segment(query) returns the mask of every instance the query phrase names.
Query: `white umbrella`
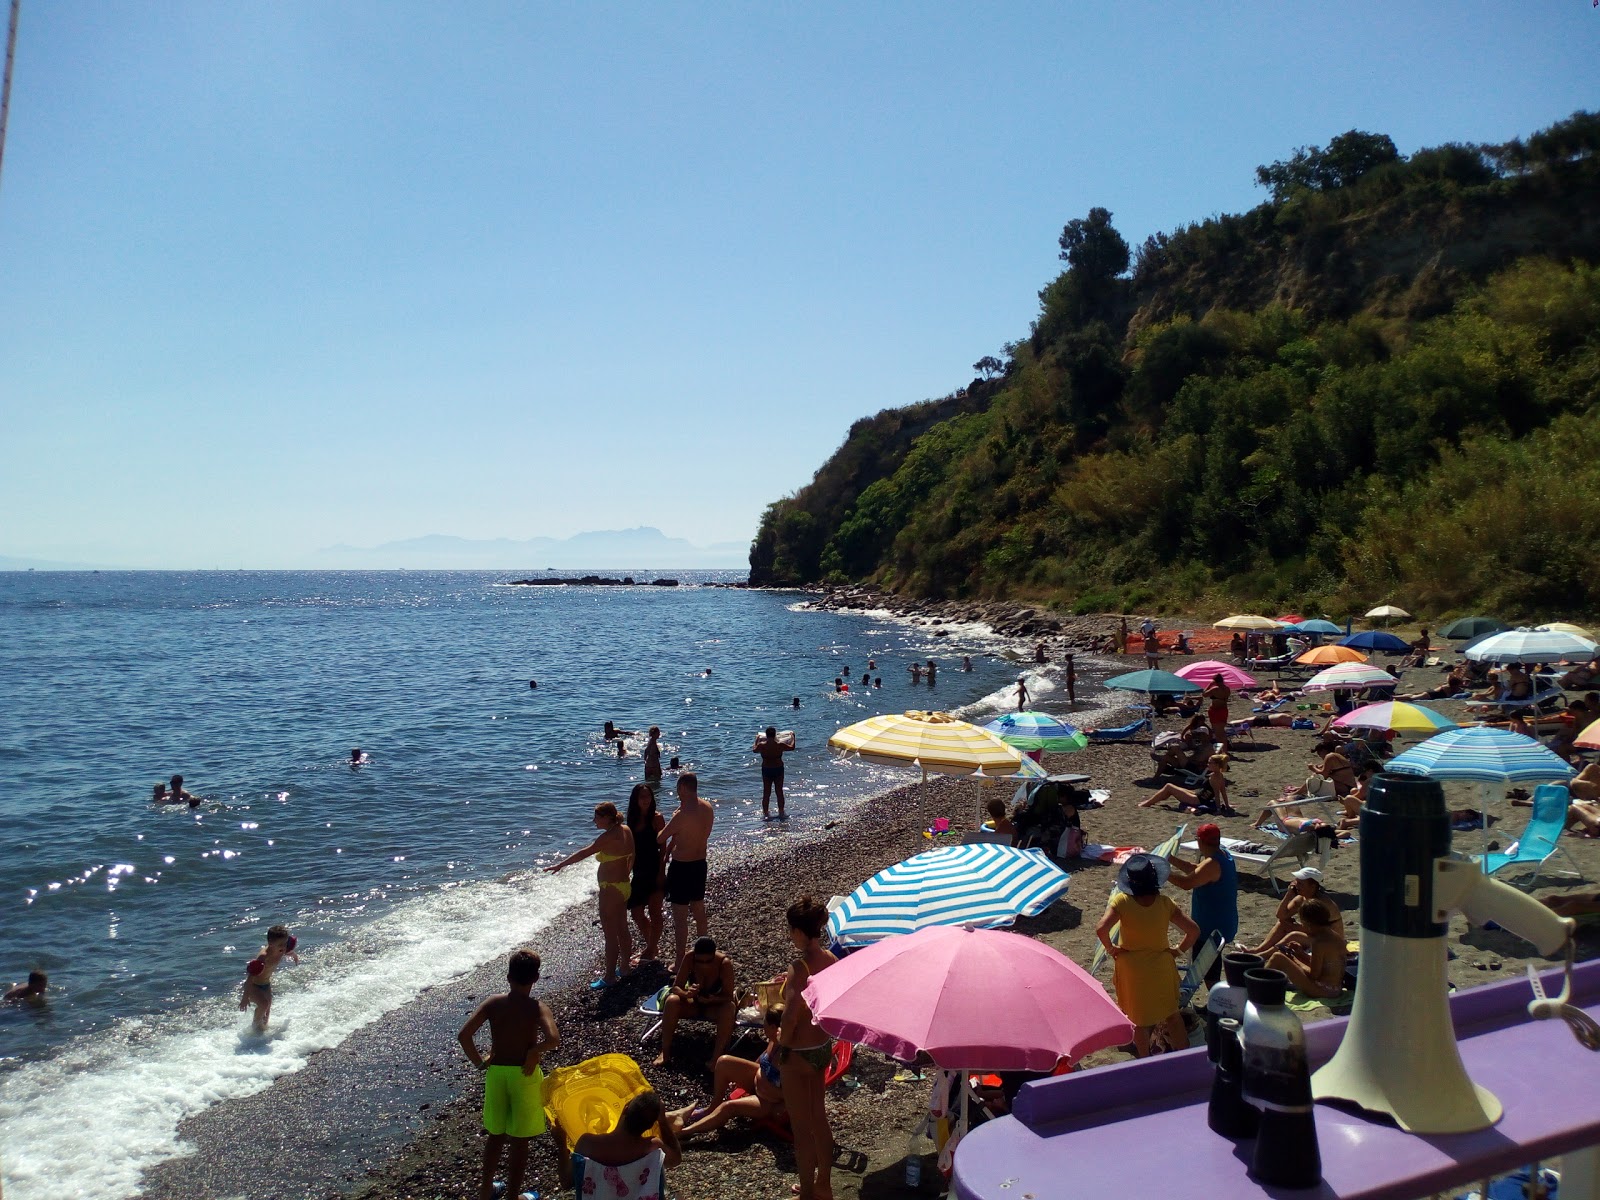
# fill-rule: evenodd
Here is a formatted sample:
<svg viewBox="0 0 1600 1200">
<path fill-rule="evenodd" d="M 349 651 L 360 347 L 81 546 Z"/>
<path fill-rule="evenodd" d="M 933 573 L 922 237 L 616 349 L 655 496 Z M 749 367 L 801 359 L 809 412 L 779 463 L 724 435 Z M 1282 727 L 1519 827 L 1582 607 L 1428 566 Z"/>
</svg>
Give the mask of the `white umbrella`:
<svg viewBox="0 0 1600 1200">
<path fill-rule="evenodd" d="M 1341 690 L 1359 690 L 1372 687 L 1393 686 L 1398 681 L 1384 670 L 1360 662 L 1344 662 L 1329 668 L 1312 677 L 1301 689 L 1306 692 Z"/>
<path fill-rule="evenodd" d="M 1380 620 L 1409 618 L 1412 614 L 1396 606 L 1387 604 L 1376 607 L 1363 615 L 1369 619 Z"/>
<path fill-rule="evenodd" d="M 1233 630 L 1256 631 L 1268 631 L 1283 628 L 1282 622 L 1256 614 L 1241 614 L 1228 617 L 1215 623 L 1214 628 Z"/>
</svg>

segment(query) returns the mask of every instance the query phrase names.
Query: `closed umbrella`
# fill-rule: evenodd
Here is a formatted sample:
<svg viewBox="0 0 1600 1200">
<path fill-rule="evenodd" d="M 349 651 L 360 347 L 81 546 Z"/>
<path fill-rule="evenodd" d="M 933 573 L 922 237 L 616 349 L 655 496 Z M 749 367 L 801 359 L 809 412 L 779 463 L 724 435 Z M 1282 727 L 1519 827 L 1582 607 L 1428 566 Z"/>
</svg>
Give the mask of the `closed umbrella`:
<svg viewBox="0 0 1600 1200">
<path fill-rule="evenodd" d="M 1071 752 L 1085 748 L 1088 743 L 1087 737 L 1073 725 L 1047 714 L 1035 712 L 1006 713 L 983 727 L 1010 745 L 1022 750 L 1045 750 L 1055 752 Z"/>
<path fill-rule="evenodd" d="M 869 761 L 892 765 L 916 765 L 925 773 L 968 775 L 981 771 L 987 775 L 1012 774 L 1037 766 L 1027 761 L 1019 751 L 988 731 L 940 712 L 911 711 L 878 715 L 841 729 L 829 738 L 829 746 L 853 752 Z"/>
<path fill-rule="evenodd" d="M 1367 631 L 1342 638 L 1339 644 L 1348 647 L 1392 653 L 1402 653 L 1410 650 L 1410 644 L 1392 633 L 1381 631 Z"/>
<path fill-rule="evenodd" d="M 1467 640 L 1487 634 L 1500 632 L 1508 628 L 1504 623 L 1493 618 L 1481 616 L 1473 616 L 1460 618 L 1449 623 L 1439 630 L 1439 636 L 1452 640 Z"/>
<path fill-rule="evenodd" d="M 1199 684 L 1203 687 L 1208 686 L 1217 675 L 1221 675 L 1225 684 L 1234 689 L 1257 687 L 1256 679 L 1235 665 L 1215 660 L 1203 660 L 1185 665 L 1173 673 L 1177 676 Z"/>
<path fill-rule="evenodd" d="M 1343 663 L 1366 663 L 1367 656 L 1350 647 L 1336 644 L 1316 647 L 1303 653 L 1296 659 L 1297 663 L 1320 666 L 1331 666 Z"/>
<path fill-rule="evenodd" d="M 1395 678 L 1382 670 L 1364 663 L 1343 663 L 1323 670 L 1311 678 L 1302 688 L 1304 692 L 1343 690 L 1360 690 L 1376 686 L 1393 686 L 1396 682 Z"/>
<path fill-rule="evenodd" d="M 1214 628 L 1248 631 L 1269 631 L 1281 628 L 1281 622 L 1255 614 L 1243 614 L 1228 617 L 1215 623 Z"/>
<path fill-rule="evenodd" d="M 1469 645 L 1464 651 L 1465 656 L 1475 661 L 1494 662 L 1556 662 L 1568 659 L 1589 658 L 1596 650 L 1596 643 L 1570 633 L 1519 628 L 1494 634 Z"/>
<path fill-rule="evenodd" d="M 1019 916 L 1037 916 L 1066 891 L 1070 877 L 1038 849 L 1020 849 L 999 844 L 942 846 L 913 856 L 877 873 L 853 891 L 830 915 L 828 929 L 834 939 L 846 945 L 865 945 L 891 936 L 908 934 L 935 924 L 986 928 L 1011 924 Z"/>
<path fill-rule="evenodd" d="M 1397 732 L 1422 732 L 1430 734 L 1458 727 L 1455 723 L 1433 709 L 1407 702 L 1392 701 L 1365 705 L 1336 719 L 1334 725 L 1343 727 L 1376 729 Z"/>
<path fill-rule="evenodd" d="M 1177 694 L 1202 691 L 1198 685 L 1173 673 L 1161 670 L 1143 670 L 1117 676 L 1105 681 L 1103 686 L 1109 689 L 1151 693 Z"/>
</svg>

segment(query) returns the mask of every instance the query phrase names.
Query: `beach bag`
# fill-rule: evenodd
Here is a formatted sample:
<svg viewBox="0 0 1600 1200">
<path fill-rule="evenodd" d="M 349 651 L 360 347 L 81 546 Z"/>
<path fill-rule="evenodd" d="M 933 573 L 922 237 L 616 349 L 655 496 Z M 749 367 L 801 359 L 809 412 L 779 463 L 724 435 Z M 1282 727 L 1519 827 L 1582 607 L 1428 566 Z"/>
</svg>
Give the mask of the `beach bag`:
<svg viewBox="0 0 1600 1200">
<path fill-rule="evenodd" d="M 1084 831 L 1077 827 L 1068 827 L 1063 830 L 1057 845 L 1056 854 L 1057 859 L 1076 858 L 1080 856 L 1085 846 L 1086 842 Z"/>
</svg>

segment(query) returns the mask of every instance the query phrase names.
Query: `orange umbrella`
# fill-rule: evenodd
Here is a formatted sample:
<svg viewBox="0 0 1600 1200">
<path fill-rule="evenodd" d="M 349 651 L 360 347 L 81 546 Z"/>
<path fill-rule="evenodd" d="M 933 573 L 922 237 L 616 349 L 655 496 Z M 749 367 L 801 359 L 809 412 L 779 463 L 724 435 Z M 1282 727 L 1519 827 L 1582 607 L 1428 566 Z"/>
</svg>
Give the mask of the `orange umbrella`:
<svg viewBox="0 0 1600 1200">
<path fill-rule="evenodd" d="M 1589 725 L 1577 735 L 1574 745 L 1580 748 L 1589 749 L 1600 749 L 1600 719 Z"/>
<path fill-rule="evenodd" d="M 1300 655 L 1295 661 L 1303 664 L 1323 666 L 1329 666 L 1347 662 L 1367 662 L 1367 656 L 1350 647 L 1338 645 L 1324 645 L 1312 649 Z"/>
</svg>

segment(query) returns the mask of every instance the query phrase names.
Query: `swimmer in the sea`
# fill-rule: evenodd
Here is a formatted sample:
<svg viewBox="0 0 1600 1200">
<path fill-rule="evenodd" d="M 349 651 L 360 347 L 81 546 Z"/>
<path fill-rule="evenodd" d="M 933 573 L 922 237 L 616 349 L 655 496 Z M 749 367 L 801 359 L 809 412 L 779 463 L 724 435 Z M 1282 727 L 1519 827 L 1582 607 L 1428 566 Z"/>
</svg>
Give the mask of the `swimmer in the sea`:
<svg viewBox="0 0 1600 1200">
<path fill-rule="evenodd" d="M 153 789 L 152 802 L 156 804 L 163 804 L 168 802 L 167 789 L 168 785 L 164 782 L 159 782 L 154 785 Z"/>
<path fill-rule="evenodd" d="M 627 753 L 625 741 L 621 738 L 617 738 L 616 745 L 617 757 L 619 760 L 625 758 Z"/>
<path fill-rule="evenodd" d="M 298 965 L 299 959 L 295 949 L 297 941 L 284 925 L 275 925 L 268 930 L 265 944 L 258 956 L 248 962 L 238 1007 L 242 1011 L 254 1005 L 253 1028 L 258 1033 L 264 1033 L 267 1027 L 272 999 L 272 979 L 276 969 L 286 956 Z"/>
<path fill-rule="evenodd" d="M 633 735 L 633 731 L 618 729 L 611 720 L 605 720 L 603 728 L 603 733 L 605 741 L 610 741 Z"/>
<path fill-rule="evenodd" d="M 14 985 L 5 992 L 2 999 L 6 1002 L 43 1005 L 48 985 L 48 977 L 44 971 L 30 971 L 26 982 Z"/>
<path fill-rule="evenodd" d="M 797 709 L 801 706 L 800 698 L 797 696 L 792 699 L 792 708 Z"/>
<path fill-rule="evenodd" d="M 365 756 L 359 747 L 350 750 L 349 764 L 353 767 L 361 766 L 365 760 Z"/>
<path fill-rule="evenodd" d="M 660 732 L 659 727 L 652 725 L 648 731 L 648 740 L 643 752 L 644 768 L 644 775 L 647 782 L 658 781 L 662 778 L 661 759 L 659 740 Z"/>
<path fill-rule="evenodd" d="M 184 779 L 181 774 L 175 774 L 170 779 L 167 803 L 186 803 L 191 807 L 197 806 L 201 799 L 186 791 L 183 786 Z"/>
</svg>

